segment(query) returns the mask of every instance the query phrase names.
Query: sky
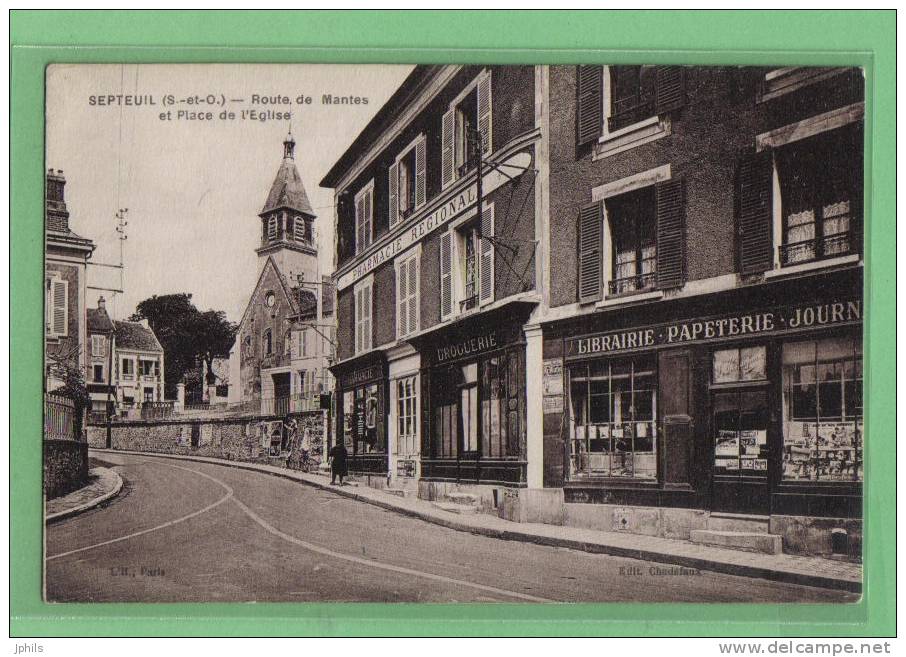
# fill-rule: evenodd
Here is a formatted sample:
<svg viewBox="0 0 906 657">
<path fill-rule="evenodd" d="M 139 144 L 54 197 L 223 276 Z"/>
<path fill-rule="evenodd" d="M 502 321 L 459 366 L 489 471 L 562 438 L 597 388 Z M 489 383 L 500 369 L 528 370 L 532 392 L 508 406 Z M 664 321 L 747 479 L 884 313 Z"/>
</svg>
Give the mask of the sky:
<svg viewBox="0 0 906 657">
<path fill-rule="evenodd" d="M 47 71 L 47 168 L 64 170 L 71 230 L 97 243 L 90 263 L 119 264 L 120 258 L 116 211 L 128 207 L 122 295 L 88 289 L 87 307 L 96 307 L 98 296 L 106 296 L 108 312 L 120 320 L 129 316 L 140 301 L 156 294 L 188 292 L 199 309 L 224 310 L 230 320 L 238 322 L 257 279 L 260 224 L 258 216 L 282 159 L 283 141 L 290 127 L 296 142 L 295 160 L 317 217 L 315 225 L 322 274 L 332 273 L 333 191 L 317 186 L 327 171 L 408 74 L 412 66 L 364 65 L 190 65 L 52 65 Z M 88 286 L 119 288 L 120 270 L 91 265 L 88 274 Z M 152 98 L 153 105 L 92 104 L 91 97 L 121 94 Z M 337 105 L 321 104 L 323 95 L 367 97 L 368 103 Z M 291 120 L 242 118 L 241 111 L 291 113 Z M 177 110 L 213 113 L 213 120 L 177 119 Z M 168 95 L 177 100 L 214 97 L 216 104 L 166 104 Z M 276 96 L 288 96 L 291 105 L 264 102 Z M 311 104 L 296 104 L 298 96 L 310 96 Z M 235 119 L 219 118 L 222 111 L 233 111 Z M 169 110 L 169 120 L 160 117 Z"/>
</svg>

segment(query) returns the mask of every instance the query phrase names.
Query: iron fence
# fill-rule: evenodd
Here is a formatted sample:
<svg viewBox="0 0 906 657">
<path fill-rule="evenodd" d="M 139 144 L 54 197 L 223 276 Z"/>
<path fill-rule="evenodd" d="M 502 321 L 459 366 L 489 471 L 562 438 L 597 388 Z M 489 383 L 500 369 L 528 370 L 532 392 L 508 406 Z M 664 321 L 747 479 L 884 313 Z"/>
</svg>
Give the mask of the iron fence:
<svg viewBox="0 0 906 657">
<path fill-rule="evenodd" d="M 79 437 L 77 431 L 76 413 L 73 401 L 68 398 L 46 392 L 44 400 L 44 440 L 65 440 L 76 441 Z"/>
</svg>

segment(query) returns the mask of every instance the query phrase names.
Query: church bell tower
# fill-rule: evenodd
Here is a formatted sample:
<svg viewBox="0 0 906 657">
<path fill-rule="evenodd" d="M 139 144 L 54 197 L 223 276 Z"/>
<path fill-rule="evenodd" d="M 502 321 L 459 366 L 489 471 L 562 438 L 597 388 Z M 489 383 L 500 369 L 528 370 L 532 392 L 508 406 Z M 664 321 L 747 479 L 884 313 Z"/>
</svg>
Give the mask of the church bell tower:
<svg viewBox="0 0 906 657">
<path fill-rule="evenodd" d="M 318 257 L 314 233 L 314 214 L 294 159 L 295 141 L 291 133 L 283 141 L 283 158 L 263 208 L 259 215 L 261 223 L 261 242 L 256 251 L 259 257 L 259 274 L 269 256 L 273 258 L 282 275 L 292 284 L 301 276 L 308 281 L 318 280 Z"/>
</svg>

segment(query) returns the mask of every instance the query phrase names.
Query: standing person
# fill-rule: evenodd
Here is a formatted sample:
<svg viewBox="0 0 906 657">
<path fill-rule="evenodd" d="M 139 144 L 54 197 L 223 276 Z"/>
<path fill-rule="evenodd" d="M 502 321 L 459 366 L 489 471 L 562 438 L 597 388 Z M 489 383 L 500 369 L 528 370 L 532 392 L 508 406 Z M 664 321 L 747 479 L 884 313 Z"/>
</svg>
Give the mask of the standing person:
<svg viewBox="0 0 906 657">
<path fill-rule="evenodd" d="M 339 477 L 340 485 L 343 485 L 343 478 L 348 475 L 347 464 L 347 451 L 344 443 L 337 443 L 329 452 L 330 457 L 332 484 L 336 484 L 336 478 Z"/>
</svg>

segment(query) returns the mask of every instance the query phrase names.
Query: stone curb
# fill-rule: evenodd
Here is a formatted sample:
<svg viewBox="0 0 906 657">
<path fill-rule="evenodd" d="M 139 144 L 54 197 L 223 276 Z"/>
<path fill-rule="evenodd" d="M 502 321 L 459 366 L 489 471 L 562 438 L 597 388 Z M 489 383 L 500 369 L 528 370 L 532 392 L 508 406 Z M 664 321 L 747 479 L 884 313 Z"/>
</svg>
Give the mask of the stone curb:
<svg viewBox="0 0 906 657">
<path fill-rule="evenodd" d="M 341 496 L 369 504 L 451 529 L 500 539 L 527 542 L 554 547 L 560 547 L 598 554 L 650 561 L 732 575 L 858 593 L 862 593 L 862 583 L 836 577 L 767 568 L 761 566 L 735 563 L 702 557 L 689 556 L 639 548 L 589 542 L 571 538 L 546 536 L 518 530 L 502 530 L 473 524 L 426 511 L 401 506 L 390 500 L 375 499 L 352 490 L 304 478 L 293 471 L 279 472 L 263 469 L 258 464 L 207 457 L 165 453 L 99 449 L 93 448 L 96 452 L 163 457 L 205 463 L 209 463 L 267 474 L 335 493 Z"/>
<path fill-rule="evenodd" d="M 120 475 L 112 469 L 99 467 L 95 467 L 90 470 L 89 474 L 101 470 L 105 470 L 111 473 L 115 478 L 113 488 L 105 492 L 93 499 L 78 506 L 51 514 L 45 516 L 45 524 L 50 524 L 76 515 L 96 507 L 115 497 L 121 492 L 123 485 L 123 481 Z"/>
</svg>

